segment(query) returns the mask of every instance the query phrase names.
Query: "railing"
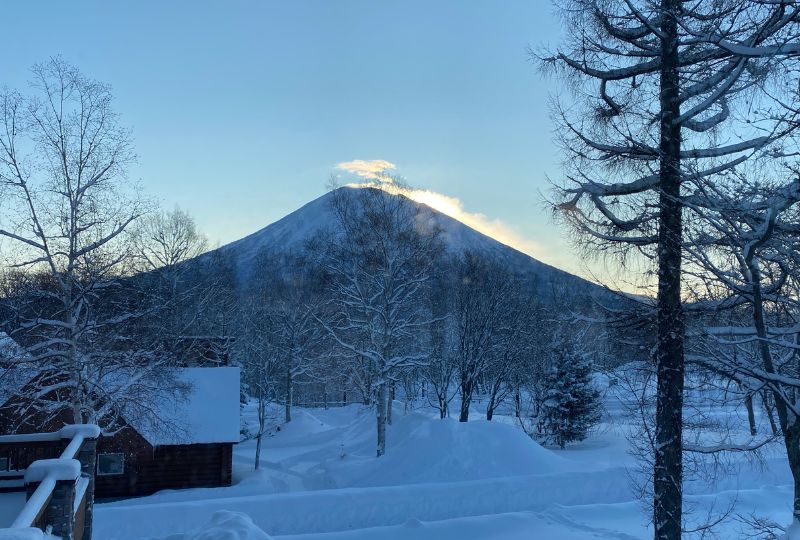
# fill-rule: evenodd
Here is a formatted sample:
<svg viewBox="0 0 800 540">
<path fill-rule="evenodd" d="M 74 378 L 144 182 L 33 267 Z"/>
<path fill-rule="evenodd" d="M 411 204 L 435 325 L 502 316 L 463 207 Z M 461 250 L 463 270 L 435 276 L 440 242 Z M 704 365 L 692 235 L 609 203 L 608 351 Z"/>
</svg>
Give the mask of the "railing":
<svg viewBox="0 0 800 540">
<path fill-rule="evenodd" d="M 18 477 L 22 473 L 23 485 L 19 488 L 26 490 L 26 502 L 9 529 L 0 529 L 0 540 L 9 537 L 39 538 L 48 533 L 66 540 L 90 540 L 94 491 L 94 474 L 96 454 L 96 441 L 101 431 L 94 425 L 70 425 L 56 432 L 25 435 L 10 435 L 0 436 L 0 456 L 6 448 L 10 467 L 15 467 L 2 478 Z M 30 457 L 48 453 L 65 444 L 58 457 L 30 461 Z"/>
</svg>

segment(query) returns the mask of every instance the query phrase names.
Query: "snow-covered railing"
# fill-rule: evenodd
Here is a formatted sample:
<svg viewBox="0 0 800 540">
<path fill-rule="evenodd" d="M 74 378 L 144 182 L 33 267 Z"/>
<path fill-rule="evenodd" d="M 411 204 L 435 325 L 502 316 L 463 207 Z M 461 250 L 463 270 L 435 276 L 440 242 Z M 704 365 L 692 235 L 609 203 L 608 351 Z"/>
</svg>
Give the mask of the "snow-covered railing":
<svg viewBox="0 0 800 540">
<path fill-rule="evenodd" d="M 36 530 L 58 536 L 65 540 L 90 540 L 94 485 L 95 443 L 101 432 L 96 425 L 69 425 L 56 432 L 24 435 L 10 435 L 0 436 L 0 449 L 3 445 L 24 446 L 69 440 L 58 458 L 36 460 L 24 470 L 24 484 L 27 495 L 26 503 L 12 524 L 10 529 L 0 529 L 0 538 L 32 535 L 36 536 Z"/>
</svg>

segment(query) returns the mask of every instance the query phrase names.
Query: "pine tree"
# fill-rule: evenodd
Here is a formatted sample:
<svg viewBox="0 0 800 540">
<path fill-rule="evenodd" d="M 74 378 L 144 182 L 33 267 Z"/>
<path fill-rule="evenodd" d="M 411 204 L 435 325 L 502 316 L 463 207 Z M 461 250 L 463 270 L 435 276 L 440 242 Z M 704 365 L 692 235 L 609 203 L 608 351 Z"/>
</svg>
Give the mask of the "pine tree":
<svg viewBox="0 0 800 540">
<path fill-rule="evenodd" d="M 564 449 L 567 443 L 584 440 L 589 430 L 599 422 L 601 417 L 600 402 L 600 394 L 591 381 L 592 365 L 589 360 L 567 349 L 560 349 L 555 356 L 555 363 L 546 375 L 546 391 L 542 411 L 541 426 L 548 440 Z"/>
</svg>

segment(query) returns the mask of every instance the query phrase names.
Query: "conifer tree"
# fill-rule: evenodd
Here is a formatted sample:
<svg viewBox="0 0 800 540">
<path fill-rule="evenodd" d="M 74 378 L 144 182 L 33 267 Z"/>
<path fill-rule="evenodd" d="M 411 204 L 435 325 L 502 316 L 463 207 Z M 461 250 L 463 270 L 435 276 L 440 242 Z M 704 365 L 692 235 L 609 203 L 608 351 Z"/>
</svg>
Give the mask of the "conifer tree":
<svg viewBox="0 0 800 540">
<path fill-rule="evenodd" d="M 593 386 L 591 378 L 592 364 L 588 359 L 565 348 L 561 348 L 556 352 L 555 363 L 546 374 L 546 396 L 542 410 L 542 427 L 549 441 L 564 449 L 567 443 L 584 440 L 590 429 L 601 420 L 600 392 Z"/>
</svg>

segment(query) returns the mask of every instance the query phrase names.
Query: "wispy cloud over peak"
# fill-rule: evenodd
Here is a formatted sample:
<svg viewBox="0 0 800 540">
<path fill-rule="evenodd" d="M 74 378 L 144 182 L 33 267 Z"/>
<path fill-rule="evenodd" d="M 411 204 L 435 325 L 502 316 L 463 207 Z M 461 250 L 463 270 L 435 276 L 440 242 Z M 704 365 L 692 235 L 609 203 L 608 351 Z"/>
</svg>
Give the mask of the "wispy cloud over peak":
<svg viewBox="0 0 800 540">
<path fill-rule="evenodd" d="M 336 165 L 336 169 L 344 171 L 366 179 L 385 181 L 391 181 L 390 176 L 390 171 L 396 170 L 396 165 L 386 160 L 353 160 L 351 161 L 343 162 Z"/>
<path fill-rule="evenodd" d="M 394 163 L 384 160 L 354 160 L 337 164 L 338 169 L 369 181 L 362 183 L 345 184 L 352 187 L 379 187 L 385 191 L 396 194 L 402 194 L 410 199 L 428 206 L 463 223 L 479 232 L 538 259 L 547 258 L 542 246 L 518 233 L 513 227 L 498 219 L 489 218 L 484 214 L 466 211 L 461 199 L 425 189 L 416 189 L 403 186 L 395 181 L 397 177 L 393 173 L 397 168 Z"/>
</svg>

